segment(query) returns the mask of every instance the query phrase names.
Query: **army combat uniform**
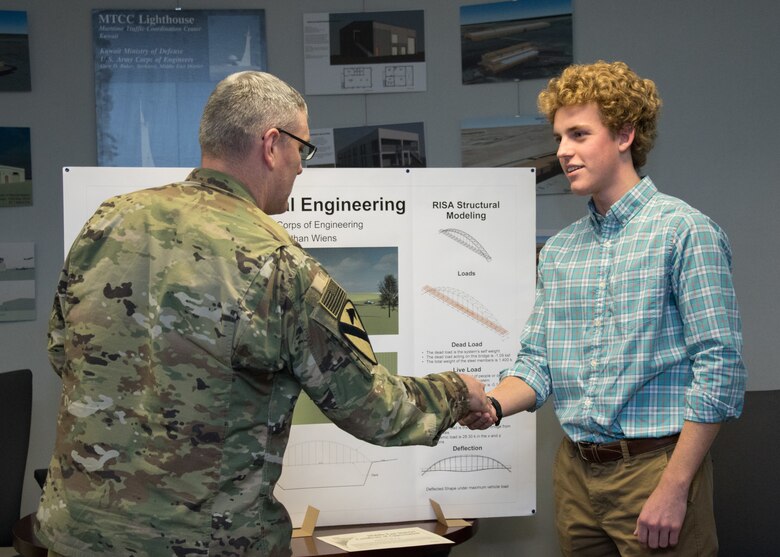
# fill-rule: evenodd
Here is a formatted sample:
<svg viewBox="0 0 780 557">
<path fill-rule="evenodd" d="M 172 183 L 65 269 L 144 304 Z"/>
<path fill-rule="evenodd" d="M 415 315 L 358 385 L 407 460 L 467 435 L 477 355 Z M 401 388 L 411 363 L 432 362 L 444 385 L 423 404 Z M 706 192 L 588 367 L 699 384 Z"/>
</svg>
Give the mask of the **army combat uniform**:
<svg viewBox="0 0 780 557">
<path fill-rule="evenodd" d="M 63 385 L 58 418 L 56 444 L 39 510 L 40 536 L 53 551 L 70 556 L 110 555 L 115 556 L 288 555 L 291 530 L 288 514 L 272 493 L 280 474 L 294 406 L 302 387 L 334 423 L 361 439 L 380 445 L 435 444 L 442 433 L 468 412 L 468 392 L 462 380 L 450 372 L 419 378 L 396 377 L 377 364 L 365 331 L 343 290 L 288 235 L 282 227 L 259 209 L 246 189 L 230 177 L 212 170 L 195 169 L 186 181 L 116 197 L 104 202 L 81 231 L 68 256 L 58 286 L 50 323 L 49 354 Z"/>
</svg>

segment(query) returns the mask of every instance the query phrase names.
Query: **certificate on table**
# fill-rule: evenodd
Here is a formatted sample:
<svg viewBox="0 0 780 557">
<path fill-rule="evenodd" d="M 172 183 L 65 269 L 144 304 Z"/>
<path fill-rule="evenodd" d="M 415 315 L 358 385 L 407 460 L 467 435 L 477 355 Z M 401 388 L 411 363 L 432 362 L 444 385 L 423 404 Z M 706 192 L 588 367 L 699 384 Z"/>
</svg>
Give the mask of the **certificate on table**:
<svg viewBox="0 0 780 557">
<path fill-rule="evenodd" d="M 405 547 L 455 543 L 448 539 L 418 527 L 403 528 L 362 532 L 340 534 L 329 536 L 318 537 L 318 539 L 346 551 L 366 551 Z"/>
</svg>

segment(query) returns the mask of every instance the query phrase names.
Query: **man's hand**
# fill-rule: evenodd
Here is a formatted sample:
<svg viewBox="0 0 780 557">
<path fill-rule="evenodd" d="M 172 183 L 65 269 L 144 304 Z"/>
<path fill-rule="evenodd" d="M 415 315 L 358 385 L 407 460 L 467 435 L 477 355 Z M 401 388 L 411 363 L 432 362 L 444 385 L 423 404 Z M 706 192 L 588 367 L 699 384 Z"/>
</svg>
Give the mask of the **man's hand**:
<svg viewBox="0 0 780 557">
<path fill-rule="evenodd" d="M 472 429 L 485 429 L 494 424 L 497 419 L 493 405 L 490 403 L 484 390 L 484 384 L 480 381 L 468 375 L 459 374 L 466 384 L 469 389 L 470 399 L 470 413 L 459 421 L 460 425 L 466 426 Z"/>
<path fill-rule="evenodd" d="M 457 374 L 467 386 L 469 394 L 469 408 L 472 413 L 487 413 L 492 407 L 487 398 L 485 391 L 485 385 L 480 381 L 470 375 L 462 374 Z"/>
<path fill-rule="evenodd" d="M 665 486 L 662 481 L 656 488 L 645 503 L 639 516 L 634 534 L 642 544 L 652 549 L 672 547 L 677 545 L 685 516 L 687 507 L 687 489 L 677 489 Z"/>
<path fill-rule="evenodd" d="M 652 549 L 671 547 L 677 545 L 687 509 L 688 492 L 694 477 L 720 428 L 720 423 L 698 423 L 685 420 L 680 437 L 658 484 L 645 503 L 640 513 L 634 533 L 640 543 Z"/>
<path fill-rule="evenodd" d="M 495 409 L 490 404 L 487 412 L 472 412 L 460 420 L 459 424 L 467 427 L 472 430 L 478 429 L 482 430 L 491 427 L 497 420 Z"/>
</svg>

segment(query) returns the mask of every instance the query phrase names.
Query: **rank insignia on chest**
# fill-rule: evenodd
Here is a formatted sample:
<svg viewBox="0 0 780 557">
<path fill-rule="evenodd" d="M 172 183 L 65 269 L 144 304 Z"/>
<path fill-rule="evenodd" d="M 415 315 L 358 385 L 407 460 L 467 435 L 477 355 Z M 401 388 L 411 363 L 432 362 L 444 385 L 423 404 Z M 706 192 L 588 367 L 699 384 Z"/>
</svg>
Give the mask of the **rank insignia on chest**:
<svg viewBox="0 0 780 557">
<path fill-rule="evenodd" d="M 339 332 L 345 341 L 373 364 L 378 364 L 377 359 L 370 342 L 369 337 L 354 305 L 348 298 L 346 293 L 336 282 L 329 278 L 327 284 L 323 290 L 320 299 L 320 305 L 337 320 Z"/>
</svg>

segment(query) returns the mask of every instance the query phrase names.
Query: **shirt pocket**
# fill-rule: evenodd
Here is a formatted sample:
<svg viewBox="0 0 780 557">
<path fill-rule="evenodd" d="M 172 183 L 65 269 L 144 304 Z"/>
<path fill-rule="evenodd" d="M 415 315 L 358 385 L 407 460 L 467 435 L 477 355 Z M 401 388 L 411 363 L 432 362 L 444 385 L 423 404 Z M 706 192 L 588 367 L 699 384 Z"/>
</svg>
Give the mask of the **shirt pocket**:
<svg viewBox="0 0 780 557">
<path fill-rule="evenodd" d="M 667 283 L 663 269 L 651 267 L 651 268 L 632 269 L 620 272 L 614 275 L 611 282 L 611 289 L 610 304 L 615 323 L 619 333 L 625 333 L 634 332 L 656 327 L 661 316 L 667 289 Z"/>
</svg>

